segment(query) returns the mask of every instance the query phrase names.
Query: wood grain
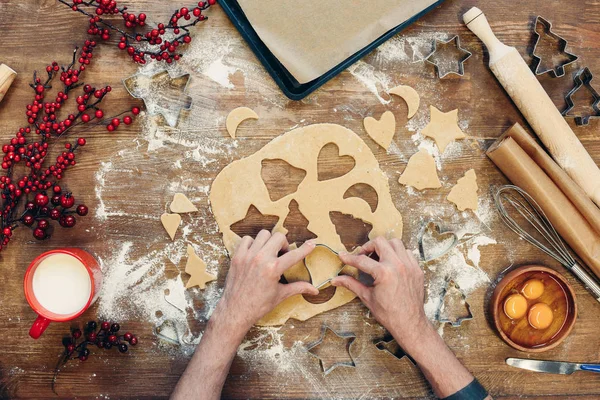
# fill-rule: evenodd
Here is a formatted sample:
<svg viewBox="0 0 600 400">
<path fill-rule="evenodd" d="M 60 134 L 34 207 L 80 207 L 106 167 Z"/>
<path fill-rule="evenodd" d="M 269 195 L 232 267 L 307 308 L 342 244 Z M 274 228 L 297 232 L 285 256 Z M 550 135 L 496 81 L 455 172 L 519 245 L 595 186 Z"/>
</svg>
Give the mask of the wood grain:
<svg viewBox="0 0 600 400">
<path fill-rule="evenodd" d="M 397 98 L 384 106 L 371 90 L 347 70 L 300 103 L 286 100 L 219 8 L 212 9 L 209 21 L 195 29 L 196 40 L 214 40 L 229 47 L 233 56 L 244 65 L 228 77 L 234 86 L 228 89 L 199 73 L 193 74 L 190 90 L 211 118 L 201 121 L 192 113 L 184 118 L 198 123 L 184 131 L 164 129 L 158 133 L 167 145 L 155 151 L 147 151 L 148 139 L 140 122 L 111 134 L 101 127 L 88 131 L 89 143 L 65 181 L 93 211 L 72 230 L 56 230 L 51 241 L 35 242 L 25 228 L 19 230 L 7 250 L 0 253 L 0 398 L 57 399 L 49 387 L 67 325 L 53 324 L 38 342 L 26 335 L 34 316 L 23 297 L 22 278 L 29 261 L 41 252 L 68 244 L 84 248 L 107 260 L 122 242 L 132 242 L 136 258 L 167 243 L 158 218 L 172 197 L 169 182 L 180 181 L 192 188 L 208 187 L 220 169 L 233 160 L 252 154 L 272 139 L 297 125 L 328 122 L 341 124 L 357 132 L 369 146 L 390 178 L 393 200 L 404 217 L 406 246 L 416 246 L 415 236 L 426 217 L 423 212 L 435 208 L 450 221 L 457 214 L 443 201 L 452 184 L 468 169 L 476 168 L 482 197 L 489 200 L 489 187 L 507 182 L 484 154 L 485 148 L 514 122 L 526 123 L 487 67 L 488 56 L 479 40 L 461 23 L 461 15 L 474 4 L 486 13 L 498 38 L 528 57 L 532 43 L 531 29 L 536 15 L 542 15 L 552 21 L 554 30 L 570 41 L 570 51 L 579 56 L 578 67 L 586 66 L 600 74 L 600 4 L 585 0 L 567 3 L 536 0 L 530 2 L 449 0 L 394 39 L 443 33 L 460 34 L 463 46 L 473 52 L 464 77 L 438 80 L 432 67 L 406 59 L 392 60 L 376 52 L 366 57 L 361 65 L 390 78 L 390 88 L 402 83 L 417 88 L 423 101 L 418 114 L 425 114 L 430 103 L 445 112 L 458 107 L 460 120 L 468 121 L 466 142 L 461 153 L 444 159 L 440 173 L 444 188 L 411 196 L 396 180 L 417 147 L 405 127 L 406 104 Z M 429 398 L 433 396 L 421 373 L 406 359 L 399 360 L 376 349 L 371 340 L 384 334 L 357 299 L 342 308 L 301 323 L 292 321 L 281 329 L 284 349 L 291 349 L 298 340 L 307 343 L 316 339 L 324 322 L 339 331 L 354 332 L 358 337 L 352 348 L 358 368 L 338 368 L 324 378 L 316 361 L 301 351 L 295 353 L 303 369 L 280 370 L 276 361 L 236 357 L 222 396 L 228 398 Z M 86 20 L 52 0 L 1 0 L 0 5 L 0 60 L 19 73 L 0 107 L 0 137 L 5 143 L 24 122 L 25 107 L 33 95 L 28 85 L 34 70 L 42 71 L 48 61 L 68 62 L 72 48 L 85 38 Z M 482 287 L 468 296 L 475 318 L 456 329 L 444 327 L 444 340 L 496 398 L 568 398 L 591 399 L 600 397 L 600 377 L 589 373 L 559 376 L 530 373 L 506 366 L 503 359 L 525 355 L 503 343 L 491 327 L 488 309 L 492 287 Z M 59 375 L 58 398 L 167 398 L 189 359 L 160 349 L 152 332 L 153 325 L 138 318 L 118 322 L 140 335 L 140 345 L 130 354 L 96 353 L 87 363 L 70 365 Z M 563 272 L 576 291 L 580 315 L 571 336 L 557 348 L 542 355 L 546 359 L 593 362 L 600 360 L 600 336 L 597 331 L 600 307 L 583 286 L 548 258 L 520 241 L 493 216 L 489 225 L 499 245 L 483 247 L 481 267 L 494 282 L 499 273 L 512 264 L 542 263 Z M 86 72 L 86 82 L 113 85 L 108 113 L 127 108 L 132 102 L 120 81 L 136 71 L 136 66 L 112 45 L 101 45 L 93 54 L 99 61 Z M 237 147 L 204 166 L 184 143 L 221 146 L 228 137 L 223 120 L 231 109 L 243 105 L 252 107 L 261 118 L 239 126 Z M 399 127 L 389 155 L 369 138 L 362 127 L 363 117 L 394 111 Z M 222 244 L 214 226 L 205 192 L 198 190 L 192 193 L 200 210 L 195 227 L 206 241 Z M 151 15 L 154 21 L 164 20 L 185 1 L 127 0 L 127 5 L 133 10 Z M 571 87 L 575 66 L 569 66 L 565 78 L 538 77 L 559 109 L 564 107 L 564 95 Z M 597 164 L 600 160 L 600 121 L 592 119 L 588 127 L 578 128 L 569 122 Z M 117 166 L 98 199 L 96 174 L 107 161 Z M 220 256 L 218 285 L 222 287 L 228 266 L 227 257 Z M 195 71 L 202 60 L 191 59 L 181 64 Z M 95 306 L 78 323 L 97 317 Z M 95 211 L 103 204 L 108 217 L 98 218 Z M 379 83 L 375 89 L 384 100 L 390 99 Z M 178 171 L 170 166 L 180 158 L 184 168 Z M 202 304 L 202 292 L 195 293 L 194 303 Z M 260 334 L 251 330 L 249 338 Z"/>
</svg>

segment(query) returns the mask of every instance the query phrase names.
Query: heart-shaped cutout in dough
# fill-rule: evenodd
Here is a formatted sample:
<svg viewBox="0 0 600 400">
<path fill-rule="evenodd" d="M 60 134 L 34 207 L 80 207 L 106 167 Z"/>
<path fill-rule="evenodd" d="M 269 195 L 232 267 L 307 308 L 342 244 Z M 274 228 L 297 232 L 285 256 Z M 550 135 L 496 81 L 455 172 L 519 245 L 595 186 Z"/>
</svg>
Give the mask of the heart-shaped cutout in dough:
<svg viewBox="0 0 600 400">
<path fill-rule="evenodd" d="M 363 122 L 366 131 L 371 138 L 378 144 L 386 150 L 388 149 L 392 141 L 396 128 L 396 123 L 394 114 L 389 111 L 385 111 L 382 115 L 379 121 L 372 117 L 365 118 Z"/>
<path fill-rule="evenodd" d="M 338 146 L 334 143 L 328 143 L 322 147 L 319 153 L 317 161 L 317 177 L 318 181 L 324 181 L 338 178 L 344 176 L 356 167 L 356 160 L 351 156 L 341 154 Z"/>
<path fill-rule="evenodd" d="M 165 213 L 160 216 L 162 224 L 172 240 L 174 240 L 175 235 L 179 226 L 181 222 L 181 216 L 178 214 L 171 214 Z"/>
</svg>

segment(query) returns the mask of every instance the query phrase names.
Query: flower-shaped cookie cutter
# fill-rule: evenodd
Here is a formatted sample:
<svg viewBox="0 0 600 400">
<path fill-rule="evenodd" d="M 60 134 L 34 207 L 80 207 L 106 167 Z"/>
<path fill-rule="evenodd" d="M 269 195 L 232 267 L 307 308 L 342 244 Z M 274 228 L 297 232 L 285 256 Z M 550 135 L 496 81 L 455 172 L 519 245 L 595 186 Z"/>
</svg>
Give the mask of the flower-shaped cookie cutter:
<svg viewBox="0 0 600 400">
<path fill-rule="evenodd" d="M 187 93 L 190 77 L 188 73 L 173 76 L 169 70 L 164 69 L 157 72 L 150 74 L 141 71 L 123 80 L 123 84 L 131 96 L 143 100 L 148 114 L 152 116 L 157 115 L 162 115 L 169 126 L 176 127 L 182 110 L 190 110 L 192 106 L 192 99 Z"/>
</svg>

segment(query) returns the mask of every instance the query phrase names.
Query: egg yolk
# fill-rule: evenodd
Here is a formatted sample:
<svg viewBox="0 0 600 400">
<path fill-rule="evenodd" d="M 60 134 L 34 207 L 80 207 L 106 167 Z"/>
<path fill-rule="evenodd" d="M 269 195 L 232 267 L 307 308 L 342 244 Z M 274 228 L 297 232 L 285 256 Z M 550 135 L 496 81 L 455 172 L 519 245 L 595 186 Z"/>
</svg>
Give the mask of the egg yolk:
<svg viewBox="0 0 600 400">
<path fill-rule="evenodd" d="M 525 284 L 522 290 L 523 295 L 528 299 L 537 299 L 543 294 L 544 290 L 544 285 L 542 281 L 537 279 L 529 279 Z"/>
<path fill-rule="evenodd" d="M 529 324 L 536 329 L 544 329 L 548 328 L 551 324 L 553 320 L 553 313 L 551 309 L 547 304 L 543 303 L 537 303 L 531 307 L 528 317 Z"/>
<path fill-rule="evenodd" d="M 511 319 L 517 319 L 521 318 L 526 314 L 528 306 L 527 301 L 522 295 L 518 294 L 513 294 L 508 297 L 505 301 L 504 306 L 504 311 L 507 316 Z"/>
</svg>

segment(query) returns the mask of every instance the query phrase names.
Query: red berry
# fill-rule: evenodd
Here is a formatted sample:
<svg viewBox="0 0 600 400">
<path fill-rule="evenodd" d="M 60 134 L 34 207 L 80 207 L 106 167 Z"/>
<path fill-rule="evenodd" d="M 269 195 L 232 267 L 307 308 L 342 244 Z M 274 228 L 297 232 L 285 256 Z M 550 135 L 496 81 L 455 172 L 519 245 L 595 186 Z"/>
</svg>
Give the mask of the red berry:
<svg viewBox="0 0 600 400">
<path fill-rule="evenodd" d="M 132 110 L 131 110 L 134 115 L 138 115 L 140 112 L 140 108 L 138 107 L 133 107 Z"/>
<path fill-rule="evenodd" d="M 75 202 L 75 198 L 69 193 L 67 193 L 60 196 L 60 205 L 64 208 L 66 209 L 71 207 L 73 206 Z"/>
<path fill-rule="evenodd" d="M 115 127 L 119 126 L 120 122 L 121 121 L 117 118 L 113 118 L 115 119 L 112 119 L 111 124 L 115 126 Z"/>
<path fill-rule="evenodd" d="M 103 118 L 104 114 L 102 110 L 96 110 L 95 115 L 96 118 L 99 119 Z"/>
<path fill-rule="evenodd" d="M 124 335 L 124 340 L 128 341 L 129 342 L 133 336 L 130 332 L 126 332 Z"/>
<path fill-rule="evenodd" d="M 69 344 L 66 348 L 66 349 L 68 353 L 72 353 L 75 349 L 75 346 L 73 344 Z"/>
<path fill-rule="evenodd" d="M 137 337 L 133 336 L 135 337 L 132 337 L 130 341 L 129 341 L 131 345 L 135 346 L 136 345 L 138 344 L 138 340 Z"/>
<path fill-rule="evenodd" d="M 75 329 L 72 333 L 72 337 L 76 339 L 80 338 L 82 334 L 81 330 L 79 329 Z"/>
<path fill-rule="evenodd" d="M 130 125 L 133 121 L 133 120 L 130 116 L 126 116 L 123 119 L 123 121 L 126 125 Z"/>
<path fill-rule="evenodd" d="M 111 124 L 109 124 L 108 126 L 107 124 L 107 129 L 109 132 L 113 132 L 115 130 L 115 126 Z"/>
<path fill-rule="evenodd" d="M 42 193 L 38 193 L 35 198 L 35 204 L 40 207 L 46 206 L 48 204 L 49 200 L 48 196 Z"/>
<path fill-rule="evenodd" d="M 61 187 L 57 185 L 56 184 L 53 188 L 53 192 L 56 193 L 61 193 Z"/>
<path fill-rule="evenodd" d="M 91 117 L 88 114 L 84 114 L 81 116 L 82 122 L 86 123 L 90 121 Z"/>
<path fill-rule="evenodd" d="M 81 355 L 83 356 L 79 356 L 79 360 L 81 361 L 85 361 L 89 358 L 87 356 Z"/>
<path fill-rule="evenodd" d="M 118 338 L 117 337 L 116 335 L 110 335 L 108 338 L 109 343 L 113 344 L 117 343 Z"/>
<path fill-rule="evenodd" d="M 49 224 L 48 220 L 42 219 L 38 221 L 38 228 L 41 229 L 46 230 L 49 226 Z"/>
<path fill-rule="evenodd" d="M 80 146 L 85 146 L 86 142 L 86 139 L 84 138 L 78 138 L 77 143 Z"/>
<path fill-rule="evenodd" d="M 88 340 L 92 342 L 95 342 L 97 338 L 97 334 L 94 332 L 90 332 L 88 335 Z"/>
<path fill-rule="evenodd" d="M 34 229 L 33 234 L 34 237 L 39 240 L 42 240 L 46 238 L 46 232 L 43 230 L 39 228 L 35 228 L 37 229 Z"/>
<path fill-rule="evenodd" d="M 50 214 L 50 218 L 54 220 L 58 220 L 59 219 L 61 214 L 59 210 L 56 208 L 55 208 L 51 210 L 49 216 Z"/>
<path fill-rule="evenodd" d="M 28 226 L 31 226 L 34 222 L 34 217 L 30 215 L 25 215 L 23 218 L 23 223 Z"/>
<path fill-rule="evenodd" d="M 110 329 L 110 323 L 108 322 L 102 322 L 101 327 L 101 329 L 106 331 Z"/>
<path fill-rule="evenodd" d="M 82 204 L 77 207 L 76 211 L 78 215 L 83 216 L 87 215 L 89 210 L 88 211 L 88 207 Z"/>
</svg>

